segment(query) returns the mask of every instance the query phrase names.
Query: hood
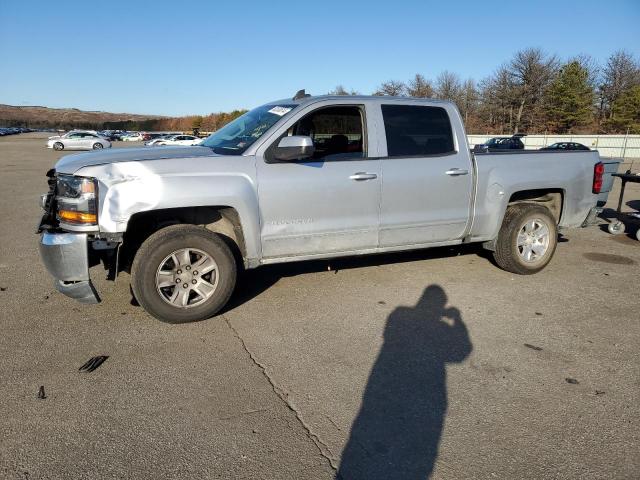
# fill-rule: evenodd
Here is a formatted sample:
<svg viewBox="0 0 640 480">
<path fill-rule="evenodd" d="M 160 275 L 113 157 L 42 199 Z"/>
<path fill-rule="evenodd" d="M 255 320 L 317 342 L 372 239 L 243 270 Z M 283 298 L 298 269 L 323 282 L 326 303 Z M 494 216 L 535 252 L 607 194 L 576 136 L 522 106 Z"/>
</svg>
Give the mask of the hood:
<svg viewBox="0 0 640 480">
<path fill-rule="evenodd" d="M 55 166 L 56 171 L 60 173 L 73 174 L 81 168 L 91 166 L 123 162 L 187 158 L 212 156 L 221 156 L 213 152 L 212 148 L 195 146 L 176 146 L 178 147 L 138 148 L 126 148 L 94 150 L 89 152 L 65 156 L 58 161 Z"/>
</svg>

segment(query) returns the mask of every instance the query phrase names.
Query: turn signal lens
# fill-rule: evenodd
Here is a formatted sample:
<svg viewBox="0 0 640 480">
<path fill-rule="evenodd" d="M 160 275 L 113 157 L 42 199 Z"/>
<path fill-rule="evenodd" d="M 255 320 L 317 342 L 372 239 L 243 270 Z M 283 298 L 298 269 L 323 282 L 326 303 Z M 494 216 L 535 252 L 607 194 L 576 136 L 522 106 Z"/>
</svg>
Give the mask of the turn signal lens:
<svg viewBox="0 0 640 480">
<path fill-rule="evenodd" d="M 59 210 L 58 215 L 59 219 L 69 223 L 82 224 L 93 224 L 97 223 L 97 215 L 93 213 L 85 213 L 81 212 L 64 210 Z"/>
</svg>

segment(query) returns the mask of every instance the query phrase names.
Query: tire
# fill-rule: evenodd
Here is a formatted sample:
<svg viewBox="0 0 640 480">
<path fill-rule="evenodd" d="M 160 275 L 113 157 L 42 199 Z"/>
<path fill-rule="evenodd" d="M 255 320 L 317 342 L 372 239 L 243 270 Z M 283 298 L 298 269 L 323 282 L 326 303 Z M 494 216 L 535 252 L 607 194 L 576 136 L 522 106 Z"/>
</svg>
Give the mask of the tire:
<svg viewBox="0 0 640 480">
<path fill-rule="evenodd" d="M 94 143 L 92 148 L 95 150 L 102 149 L 105 147 L 100 143 L 96 142 L 97 143 Z"/>
<path fill-rule="evenodd" d="M 624 223 L 619 221 L 615 221 L 615 222 L 609 224 L 607 228 L 609 233 L 613 235 L 616 235 L 624 233 L 625 229 L 625 227 Z"/>
<path fill-rule="evenodd" d="M 537 273 L 543 269 L 550 261 L 556 249 L 558 236 L 556 222 L 550 211 L 543 206 L 531 203 L 520 203 L 508 207 L 496 241 L 496 247 L 494 253 L 494 258 L 499 267 L 509 272 L 524 275 Z M 547 235 L 543 235 L 546 227 Z"/>
<path fill-rule="evenodd" d="M 237 267 L 233 254 L 221 237 L 201 227 L 193 225 L 174 225 L 162 229 L 151 235 L 141 246 L 134 259 L 131 270 L 132 279 L 131 284 L 135 298 L 146 311 L 157 319 L 172 323 L 182 323 L 203 320 L 214 316 L 228 301 L 234 289 L 237 275 Z M 204 270 L 215 264 L 214 269 L 207 273 L 197 272 L 198 264 Z M 207 298 L 202 292 L 211 292 Z M 210 259 L 202 264 L 204 258 Z"/>
<path fill-rule="evenodd" d="M 636 238 L 639 242 L 640 240 L 640 228 L 638 228 L 638 230 L 636 232 Z"/>
<path fill-rule="evenodd" d="M 60 142 L 55 142 L 53 146 L 54 150 L 59 151 L 63 150 L 64 148 L 64 144 Z"/>
</svg>

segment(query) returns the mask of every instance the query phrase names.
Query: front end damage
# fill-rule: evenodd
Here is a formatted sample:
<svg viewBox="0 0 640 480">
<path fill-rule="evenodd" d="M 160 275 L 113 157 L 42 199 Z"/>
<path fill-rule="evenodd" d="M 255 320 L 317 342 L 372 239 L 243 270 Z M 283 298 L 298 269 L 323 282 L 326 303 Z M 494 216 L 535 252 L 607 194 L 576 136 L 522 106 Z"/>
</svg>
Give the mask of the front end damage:
<svg viewBox="0 0 640 480">
<path fill-rule="evenodd" d="M 117 255 L 119 242 L 108 241 L 99 237 L 99 232 L 94 229 L 83 228 L 87 231 L 70 231 L 66 228 L 62 229 L 58 213 L 58 197 L 56 172 L 52 169 L 47 174 L 49 187 L 49 191 L 41 197 L 41 203 L 44 213 L 37 230 L 40 235 L 39 251 L 43 263 L 48 272 L 54 279 L 55 288 L 61 293 L 82 303 L 95 304 L 101 301 L 99 296 L 90 278 L 89 269 L 103 260 L 109 271 L 108 278 L 114 279 L 117 267 Z"/>
<path fill-rule="evenodd" d="M 41 235 L 41 239 L 39 249 L 42 260 L 47 270 L 54 278 L 54 283 L 57 290 L 65 295 L 82 303 L 94 304 L 99 303 L 100 299 L 90 279 L 89 272 L 89 245 L 86 233 L 50 233 L 45 231 Z"/>
</svg>

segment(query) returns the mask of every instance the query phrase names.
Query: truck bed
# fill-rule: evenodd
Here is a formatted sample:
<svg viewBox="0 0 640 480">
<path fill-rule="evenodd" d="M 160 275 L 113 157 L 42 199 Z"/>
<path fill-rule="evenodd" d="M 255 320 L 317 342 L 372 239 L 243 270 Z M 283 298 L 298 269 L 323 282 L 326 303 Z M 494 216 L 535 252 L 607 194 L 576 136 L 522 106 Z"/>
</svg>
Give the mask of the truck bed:
<svg viewBox="0 0 640 480">
<path fill-rule="evenodd" d="M 559 227 L 578 227 L 582 225 L 594 204 L 604 204 L 613 183 L 612 173 L 617 169 L 617 161 L 606 162 L 605 177 L 602 192 L 598 194 L 591 193 L 595 164 L 602 161 L 597 151 L 515 151 L 477 153 L 473 154 L 476 177 L 473 224 L 471 230 L 471 241 L 488 240 L 495 237 L 508 202 L 514 192 L 530 191 L 548 189 L 559 192 L 562 196 L 563 206 L 559 223 Z"/>
</svg>

